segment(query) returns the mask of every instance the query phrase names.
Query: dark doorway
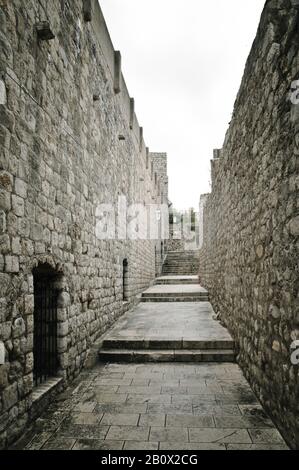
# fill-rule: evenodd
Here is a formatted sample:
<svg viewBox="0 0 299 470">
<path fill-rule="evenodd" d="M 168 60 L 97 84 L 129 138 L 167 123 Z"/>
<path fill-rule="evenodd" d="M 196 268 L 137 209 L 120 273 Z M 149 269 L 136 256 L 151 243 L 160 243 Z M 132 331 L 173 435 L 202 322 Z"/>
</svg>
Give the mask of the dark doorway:
<svg viewBox="0 0 299 470">
<path fill-rule="evenodd" d="M 124 259 L 123 262 L 123 301 L 128 301 L 128 263 L 127 259 Z"/>
<path fill-rule="evenodd" d="M 57 300 L 58 296 L 57 281 L 57 273 L 48 265 L 41 265 L 33 270 L 34 282 L 34 372 L 34 380 L 35 386 L 44 382 L 49 378 L 56 375 L 58 366 L 57 349 Z"/>
</svg>

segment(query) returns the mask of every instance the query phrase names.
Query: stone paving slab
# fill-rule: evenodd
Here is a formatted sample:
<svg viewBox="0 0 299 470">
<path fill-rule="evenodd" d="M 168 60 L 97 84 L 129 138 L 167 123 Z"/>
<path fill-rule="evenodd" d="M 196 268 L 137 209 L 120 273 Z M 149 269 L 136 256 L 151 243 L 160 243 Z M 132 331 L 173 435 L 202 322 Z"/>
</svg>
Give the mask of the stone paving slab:
<svg viewBox="0 0 299 470">
<path fill-rule="evenodd" d="M 156 278 L 154 284 L 157 285 L 165 285 L 184 284 L 199 284 L 199 280 L 198 276 L 194 275 L 180 275 L 174 276 L 176 275 L 172 275 L 168 276 L 163 276 Z"/>
<path fill-rule="evenodd" d="M 233 342 L 232 338 L 228 331 L 217 321 L 213 319 L 214 312 L 210 302 L 191 303 L 187 302 L 185 303 L 173 303 L 170 308 L 168 304 L 158 303 L 140 304 L 134 309 L 123 316 L 110 331 L 105 338 L 107 340 L 148 341 L 177 341 L 182 342 L 193 341 L 193 346 L 201 342 L 226 341 Z"/>
<path fill-rule="evenodd" d="M 182 280 L 192 280 L 190 281 L 197 280 L 198 282 L 198 278 L 199 279 L 197 275 L 172 275 L 168 276 L 161 276 L 156 278 L 156 281 L 163 280 L 179 281 Z"/>
<path fill-rule="evenodd" d="M 198 349 L 193 351 L 188 349 L 184 350 L 180 349 L 176 350 L 165 349 L 165 350 L 146 350 L 123 349 L 119 348 L 115 349 L 110 348 L 105 344 L 103 349 L 100 350 L 99 355 L 100 361 L 105 362 L 136 362 L 140 363 L 145 362 L 155 362 L 159 363 L 178 362 L 195 362 L 193 363 L 202 362 L 235 362 L 235 351 L 232 349 L 227 349 L 225 344 L 222 349 L 217 349 L 211 348 L 216 344 L 211 343 L 207 349 L 207 350 Z"/>
<path fill-rule="evenodd" d="M 180 294 L 178 295 L 203 294 L 207 294 L 208 292 L 207 290 L 198 284 L 178 284 L 170 285 L 164 284 L 166 285 L 156 285 L 151 287 L 144 291 L 142 295 L 145 296 L 147 295 L 152 296 L 156 295 L 157 296 L 169 295 L 173 295 Z"/>
<path fill-rule="evenodd" d="M 255 397 L 237 364 L 228 363 L 194 364 L 120 364 L 114 363 L 97 366 L 77 379 L 71 387 L 58 397 L 12 449 L 44 450 L 55 449 L 85 450 L 89 449 L 116 450 L 227 450 L 239 450 L 288 449 L 280 434 Z M 102 383 L 113 388 L 113 400 L 107 400 L 107 391 L 98 390 Z M 228 395 L 235 403 L 221 403 Z M 110 379 L 113 384 L 106 384 Z"/>
<path fill-rule="evenodd" d="M 185 302 L 200 302 L 207 301 L 210 299 L 209 298 L 208 294 L 196 294 L 184 295 L 178 294 L 175 296 L 171 294 L 162 296 L 148 294 L 146 295 L 141 297 L 141 302 L 154 303 L 172 303 Z"/>
</svg>

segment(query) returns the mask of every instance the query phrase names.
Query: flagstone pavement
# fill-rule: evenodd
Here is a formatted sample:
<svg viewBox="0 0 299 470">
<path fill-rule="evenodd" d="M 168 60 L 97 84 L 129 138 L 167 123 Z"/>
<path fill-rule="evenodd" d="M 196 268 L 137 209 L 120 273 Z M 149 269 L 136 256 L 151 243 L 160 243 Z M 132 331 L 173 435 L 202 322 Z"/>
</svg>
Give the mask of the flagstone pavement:
<svg viewBox="0 0 299 470">
<path fill-rule="evenodd" d="M 257 450 L 288 449 L 282 437 L 255 397 L 237 364 L 231 363 L 215 363 L 125 364 L 110 363 L 98 365 L 94 368 L 83 372 L 73 385 L 57 398 L 12 449 L 43 449 L 59 449 L 146 450 Z"/>
</svg>

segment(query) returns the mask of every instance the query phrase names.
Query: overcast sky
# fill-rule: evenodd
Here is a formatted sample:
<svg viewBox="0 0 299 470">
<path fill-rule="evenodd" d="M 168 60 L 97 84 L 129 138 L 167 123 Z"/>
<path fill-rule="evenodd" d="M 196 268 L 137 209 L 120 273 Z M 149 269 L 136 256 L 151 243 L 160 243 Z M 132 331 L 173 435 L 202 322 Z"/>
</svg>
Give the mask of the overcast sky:
<svg viewBox="0 0 299 470">
<path fill-rule="evenodd" d="M 168 152 L 169 196 L 175 207 L 179 208 L 198 207 L 199 195 L 210 191 L 210 161 L 213 149 L 222 147 L 226 130 L 232 114 L 233 106 L 243 73 L 246 60 L 254 39 L 265 0 L 100 0 L 100 2 L 115 49 L 121 51 L 123 73 L 131 96 L 135 98 L 136 113 L 140 124 L 143 128 L 146 145 L 153 151 Z"/>
</svg>

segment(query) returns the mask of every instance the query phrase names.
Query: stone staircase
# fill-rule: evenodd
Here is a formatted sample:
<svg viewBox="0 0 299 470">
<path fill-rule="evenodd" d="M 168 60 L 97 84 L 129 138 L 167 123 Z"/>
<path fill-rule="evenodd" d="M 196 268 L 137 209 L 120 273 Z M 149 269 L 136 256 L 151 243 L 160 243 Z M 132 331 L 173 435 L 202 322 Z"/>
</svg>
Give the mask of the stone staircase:
<svg viewBox="0 0 299 470">
<path fill-rule="evenodd" d="M 154 286 L 143 292 L 139 306 L 134 310 L 127 313 L 104 339 L 99 354 L 100 362 L 135 362 L 139 363 L 154 362 L 235 362 L 235 343 L 225 328 L 213 319 L 213 310 L 211 305 L 208 301 L 209 297 L 208 292 L 199 285 L 197 276 L 187 275 L 157 277 Z M 171 305 L 166 303 L 171 301 Z"/>
<path fill-rule="evenodd" d="M 176 285 L 178 284 L 183 285 L 188 284 L 190 285 L 197 284 L 198 286 L 199 282 L 198 276 L 194 275 L 187 276 L 180 275 L 182 276 L 162 276 L 156 279 L 154 283 L 156 285 Z"/>
<path fill-rule="evenodd" d="M 198 273 L 199 265 L 199 251 L 170 251 L 167 255 L 166 259 L 163 265 L 162 272 L 163 275 L 194 275 Z"/>
<path fill-rule="evenodd" d="M 195 343 L 191 349 L 187 342 L 183 346 L 178 344 L 174 349 L 173 344 L 165 342 L 161 345 L 161 341 L 157 341 L 156 348 L 153 348 L 154 344 L 148 345 L 146 343 L 138 344 L 134 341 L 130 342 L 128 341 L 124 342 L 120 341 L 113 344 L 107 340 L 103 342 L 103 346 L 99 353 L 100 362 L 136 362 L 140 363 L 153 362 L 206 362 L 235 362 L 234 342 L 224 344 L 220 343 L 216 348 L 217 345 L 212 343 L 206 343 L 200 348 L 198 343 L 198 349 L 194 349 Z"/>
<path fill-rule="evenodd" d="M 209 300 L 209 295 L 207 291 L 198 284 L 197 285 L 193 284 L 188 285 L 187 283 L 181 284 L 166 284 L 158 284 L 148 289 L 142 293 L 141 298 L 141 302 L 205 302 Z"/>
<path fill-rule="evenodd" d="M 173 275 L 174 276 L 163 276 L 156 279 L 153 286 L 141 294 L 141 302 L 200 302 L 204 301 L 205 302 L 209 300 L 209 296 L 208 291 L 200 286 L 199 283 L 198 276 L 192 275 L 181 275 L 177 276 Z"/>
</svg>

